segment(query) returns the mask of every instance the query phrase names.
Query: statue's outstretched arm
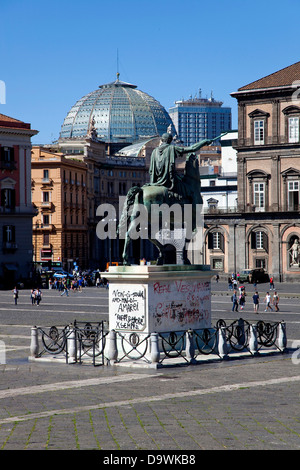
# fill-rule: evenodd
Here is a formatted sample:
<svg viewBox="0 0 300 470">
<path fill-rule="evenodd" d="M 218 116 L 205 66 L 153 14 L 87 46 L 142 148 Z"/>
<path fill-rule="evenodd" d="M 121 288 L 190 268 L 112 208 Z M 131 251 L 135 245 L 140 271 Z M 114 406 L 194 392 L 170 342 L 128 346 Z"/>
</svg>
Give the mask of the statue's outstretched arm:
<svg viewBox="0 0 300 470">
<path fill-rule="evenodd" d="M 213 139 L 205 139 L 192 145 L 193 146 L 185 147 L 181 148 L 181 153 L 190 153 L 194 152 L 198 150 L 202 147 L 206 145 L 210 145 L 213 142 L 220 139 L 223 136 L 227 134 L 227 132 L 225 132 Z M 180 149 L 180 147 L 177 147 L 177 149 Z"/>
</svg>

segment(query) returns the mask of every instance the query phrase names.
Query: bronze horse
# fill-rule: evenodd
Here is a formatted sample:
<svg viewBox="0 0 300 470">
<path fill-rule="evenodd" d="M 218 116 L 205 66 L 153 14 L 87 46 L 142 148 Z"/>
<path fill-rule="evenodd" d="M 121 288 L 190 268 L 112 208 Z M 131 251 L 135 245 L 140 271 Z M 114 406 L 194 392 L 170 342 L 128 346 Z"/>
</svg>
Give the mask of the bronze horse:
<svg viewBox="0 0 300 470">
<path fill-rule="evenodd" d="M 197 228 L 196 224 L 197 220 L 197 211 L 203 202 L 200 191 L 201 187 L 198 160 L 195 154 L 189 154 L 186 159 L 185 171 L 182 177 L 177 174 L 177 187 L 175 186 L 171 192 L 167 187 L 153 184 L 147 184 L 142 187 L 132 187 L 127 194 L 123 210 L 118 229 L 118 233 L 125 233 L 125 240 L 123 254 L 122 256 L 124 265 L 129 265 L 129 250 L 131 238 L 131 232 L 137 230 L 137 220 L 140 213 L 139 211 L 140 205 L 143 205 L 147 212 L 147 227 L 149 235 L 147 238 L 158 248 L 159 254 L 157 261 L 158 265 L 165 264 L 167 257 L 167 246 L 164 244 L 150 233 L 152 216 L 152 207 L 157 211 L 157 205 L 167 204 L 169 207 L 175 204 L 179 205 L 183 213 L 185 205 L 190 205 L 192 217 L 191 224 L 191 229 L 184 241 L 184 248 L 177 257 L 177 264 L 190 264 L 187 255 L 186 246 L 196 232 Z M 173 216 L 170 222 L 169 228 L 172 231 L 176 225 L 176 221 Z M 159 229 L 164 229 L 160 221 Z M 184 230 L 184 221 L 181 226 Z"/>
</svg>

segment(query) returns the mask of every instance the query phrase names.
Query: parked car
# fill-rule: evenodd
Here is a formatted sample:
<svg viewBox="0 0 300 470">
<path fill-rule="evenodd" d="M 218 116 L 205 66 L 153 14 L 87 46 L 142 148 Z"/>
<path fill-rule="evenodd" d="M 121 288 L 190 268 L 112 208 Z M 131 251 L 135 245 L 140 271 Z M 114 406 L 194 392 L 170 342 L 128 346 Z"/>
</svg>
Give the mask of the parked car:
<svg viewBox="0 0 300 470">
<path fill-rule="evenodd" d="M 65 271 L 61 270 L 58 271 L 57 270 L 53 276 L 55 278 L 68 278 L 73 279 L 74 277 L 73 275 Z"/>
<path fill-rule="evenodd" d="M 239 274 L 239 281 L 240 283 L 247 282 L 251 283 L 258 282 L 263 283 L 261 282 L 266 282 L 269 280 L 269 276 L 263 268 L 257 268 L 255 269 L 246 269 L 242 270 Z"/>
</svg>

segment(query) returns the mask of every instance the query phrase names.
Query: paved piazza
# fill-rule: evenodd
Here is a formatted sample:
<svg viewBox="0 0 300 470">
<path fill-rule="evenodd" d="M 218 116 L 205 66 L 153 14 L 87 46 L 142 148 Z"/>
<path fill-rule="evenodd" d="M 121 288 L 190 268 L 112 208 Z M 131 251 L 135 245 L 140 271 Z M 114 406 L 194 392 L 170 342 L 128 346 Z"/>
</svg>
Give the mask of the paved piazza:
<svg viewBox="0 0 300 470">
<path fill-rule="evenodd" d="M 288 349 L 286 353 L 224 361 L 209 362 L 179 367 L 166 367 L 158 369 L 109 366 L 94 367 L 87 363 L 69 365 L 61 363 L 28 362 L 31 326 L 65 325 L 74 321 L 98 321 L 108 318 L 108 291 L 102 288 L 90 287 L 65 297 L 54 290 L 43 290 L 43 299 L 40 306 L 31 306 L 30 291 L 20 291 L 18 306 L 14 305 L 12 292 L 0 291 L 0 339 L 5 346 L 6 364 L 0 365 L 0 448 L 6 450 L 87 450 L 96 449 L 113 452 L 112 456 L 123 456 L 122 451 L 146 451 L 157 455 L 167 451 L 171 455 L 183 456 L 185 451 L 191 456 L 201 450 L 295 450 L 300 448 L 300 352 L 298 359 L 297 342 L 300 338 L 299 285 L 277 285 L 280 296 L 280 312 L 265 312 L 262 304 L 258 315 L 253 314 L 252 297 L 253 286 L 247 286 L 247 300 L 245 310 L 236 314 L 231 311 L 230 295 L 225 284 L 212 282 L 212 323 L 221 318 L 226 320 L 241 318 L 253 322 L 259 319 L 272 321 L 285 320 L 287 329 Z M 268 289 L 268 285 L 260 285 L 259 290 L 262 299 Z"/>
</svg>

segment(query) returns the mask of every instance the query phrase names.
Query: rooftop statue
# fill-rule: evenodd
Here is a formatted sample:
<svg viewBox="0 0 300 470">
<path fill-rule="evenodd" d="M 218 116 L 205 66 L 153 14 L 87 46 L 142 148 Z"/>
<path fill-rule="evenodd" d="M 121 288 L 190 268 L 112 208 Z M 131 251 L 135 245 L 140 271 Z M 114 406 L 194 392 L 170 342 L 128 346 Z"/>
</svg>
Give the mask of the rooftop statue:
<svg viewBox="0 0 300 470">
<path fill-rule="evenodd" d="M 124 230 L 125 224 L 127 228 L 123 253 L 123 264 L 129 264 L 129 247 L 131 236 L 131 231 L 136 228 L 137 211 L 134 209 L 141 204 L 147 209 L 149 227 L 151 223 L 151 208 L 154 204 L 159 205 L 166 204 L 170 206 L 174 204 L 179 204 L 183 208 L 186 203 L 192 205 L 192 214 L 193 218 L 192 225 L 193 230 L 196 230 L 196 208 L 197 204 L 202 204 L 200 176 L 199 171 L 199 162 L 194 152 L 220 138 L 220 136 L 212 140 L 203 140 L 189 147 L 183 147 L 172 144 L 173 138 L 169 132 L 162 135 L 160 145 L 152 151 L 149 171 L 150 175 L 150 182 L 142 187 L 133 187 L 128 192 L 119 226 L 119 231 Z M 149 240 L 156 245 L 159 251 L 159 256 L 157 260 L 157 264 L 165 264 L 165 250 L 164 245 L 151 235 L 149 230 Z M 186 160 L 185 171 L 183 176 L 177 173 L 175 165 L 176 158 L 187 154 Z M 177 257 L 177 264 L 190 264 L 186 254 L 186 250 L 183 250 L 180 258 Z M 173 219 L 171 230 L 175 224 Z M 161 226 L 158 228 L 162 229 L 165 227 Z"/>
</svg>

